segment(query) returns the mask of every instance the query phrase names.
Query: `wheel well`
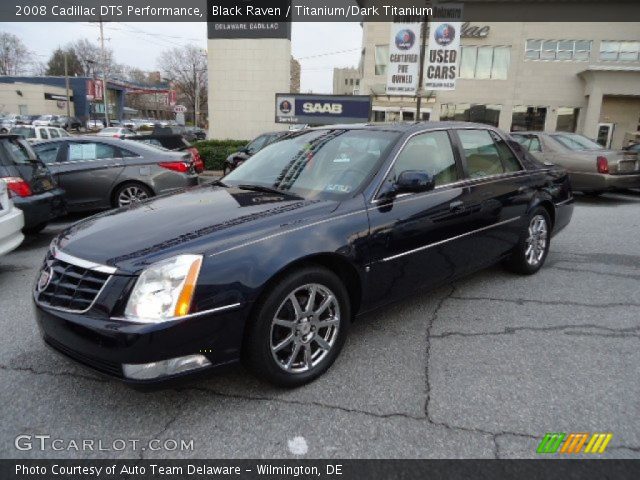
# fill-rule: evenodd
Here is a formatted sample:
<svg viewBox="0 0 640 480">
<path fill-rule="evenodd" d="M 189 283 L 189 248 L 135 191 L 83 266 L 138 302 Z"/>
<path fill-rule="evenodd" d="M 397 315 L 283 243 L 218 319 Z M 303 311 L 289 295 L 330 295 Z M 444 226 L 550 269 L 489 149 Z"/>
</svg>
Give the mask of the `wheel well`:
<svg viewBox="0 0 640 480">
<path fill-rule="evenodd" d="M 125 180 L 115 185 L 112 190 L 110 197 L 111 203 L 113 206 L 116 202 L 115 195 L 118 190 L 125 185 L 139 185 L 144 187 L 150 191 L 152 196 L 156 196 L 154 190 L 150 186 L 143 182 L 134 180 Z"/>
<path fill-rule="evenodd" d="M 555 210 L 554 206 L 551 202 L 547 200 L 543 200 L 539 205 L 543 207 L 547 212 L 549 215 L 551 221 L 551 225 L 552 229 L 555 224 Z"/>
<path fill-rule="evenodd" d="M 318 254 L 303 258 L 293 262 L 285 267 L 272 277 L 268 281 L 254 305 L 258 304 L 260 299 L 270 291 L 271 287 L 292 271 L 308 266 L 321 266 L 331 271 L 335 274 L 342 280 L 349 295 L 351 306 L 352 317 L 358 312 L 361 303 L 362 295 L 362 287 L 359 275 L 355 267 L 347 260 L 336 254 L 324 253 L 326 254 Z"/>
</svg>

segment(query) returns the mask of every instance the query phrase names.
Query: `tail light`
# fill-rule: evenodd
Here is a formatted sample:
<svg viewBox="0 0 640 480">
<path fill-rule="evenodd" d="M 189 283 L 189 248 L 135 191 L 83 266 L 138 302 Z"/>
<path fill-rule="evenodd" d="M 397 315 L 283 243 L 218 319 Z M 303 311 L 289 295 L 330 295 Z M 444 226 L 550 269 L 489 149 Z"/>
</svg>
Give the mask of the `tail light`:
<svg viewBox="0 0 640 480">
<path fill-rule="evenodd" d="M 185 162 L 162 162 L 158 164 L 160 167 L 175 171 L 182 173 L 186 173 L 189 171 L 190 165 L 189 163 Z"/>
<path fill-rule="evenodd" d="M 32 191 L 30 186 L 28 182 L 23 179 L 19 177 L 5 177 L 0 179 L 2 181 L 7 185 L 10 197 L 16 196 L 23 197 L 27 197 L 32 195 Z"/>
<path fill-rule="evenodd" d="M 598 172 L 603 174 L 607 174 L 609 173 L 609 169 L 608 162 L 607 158 L 603 156 L 598 156 L 597 159 L 597 168 Z"/>
<path fill-rule="evenodd" d="M 191 147 L 187 149 L 191 154 L 195 170 L 198 174 L 204 171 L 204 162 L 202 158 L 199 153 L 198 149 L 194 147 Z"/>
</svg>

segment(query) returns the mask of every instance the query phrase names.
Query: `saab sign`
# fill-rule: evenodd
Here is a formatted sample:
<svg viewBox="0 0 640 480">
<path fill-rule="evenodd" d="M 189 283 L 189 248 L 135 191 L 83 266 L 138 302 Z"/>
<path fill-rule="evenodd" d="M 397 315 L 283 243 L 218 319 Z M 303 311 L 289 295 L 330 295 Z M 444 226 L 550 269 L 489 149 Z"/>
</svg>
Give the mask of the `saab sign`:
<svg viewBox="0 0 640 480">
<path fill-rule="evenodd" d="M 360 123 L 369 121 L 371 109 L 371 96 L 294 94 L 276 94 L 275 101 L 275 123 L 321 125 L 347 123 Z"/>
</svg>

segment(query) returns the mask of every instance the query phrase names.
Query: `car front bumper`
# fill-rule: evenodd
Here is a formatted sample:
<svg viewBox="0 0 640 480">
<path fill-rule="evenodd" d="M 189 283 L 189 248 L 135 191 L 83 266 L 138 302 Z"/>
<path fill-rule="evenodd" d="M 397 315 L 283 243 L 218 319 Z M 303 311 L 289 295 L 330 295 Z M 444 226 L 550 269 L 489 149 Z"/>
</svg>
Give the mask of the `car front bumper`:
<svg viewBox="0 0 640 480">
<path fill-rule="evenodd" d="M 144 388 L 166 386 L 177 381 L 211 372 L 239 360 L 247 308 L 239 308 L 209 315 L 202 315 L 159 324 L 140 324 L 112 318 L 100 318 L 42 307 L 36 303 L 34 307 L 38 326 L 47 345 L 66 356 L 99 373 L 121 381 L 134 387 Z M 145 380 L 127 378 L 123 371 L 123 364 L 135 365 L 144 364 L 197 354 L 202 355 L 210 362 L 209 366 L 182 373 Z"/>
<path fill-rule="evenodd" d="M 26 197 L 16 197 L 12 198 L 14 205 L 24 212 L 24 226 L 27 228 L 35 227 L 41 224 L 46 223 L 62 215 L 66 214 L 66 203 L 64 198 L 65 192 L 60 187 L 46 192 Z"/>
</svg>

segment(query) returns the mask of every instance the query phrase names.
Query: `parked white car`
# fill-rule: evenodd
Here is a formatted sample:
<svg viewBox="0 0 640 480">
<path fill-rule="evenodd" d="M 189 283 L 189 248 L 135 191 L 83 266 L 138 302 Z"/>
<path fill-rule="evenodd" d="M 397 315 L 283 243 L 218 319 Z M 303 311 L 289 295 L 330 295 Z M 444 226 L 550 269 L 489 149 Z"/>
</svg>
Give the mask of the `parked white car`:
<svg viewBox="0 0 640 480">
<path fill-rule="evenodd" d="M 61 128 L 57 127 L 34 126 L 28 125 L 19 125 L 11 128 L 10 133 L 22 136 L 24 138 L 28 141 L 33 142 L 41 140 L 45 140 L 64 137 L 69 137 L 70 135 L 67 131 Z"/>
<path fill-rule="evenodd" d="M 95 119 L 91 119 L 86 122 L 86 129 L 91 131 L 102 130 L 104 127 L 102 120 Z"/>
<path fill-rule="evenodd" d="M 6 184 L 0 180 L 0 256 L 10 252 L 19 246 L 25 238 L 22 232 L 24 224 L 24 219 L 23 212 L 15 207 L 8 195 Z"/>
<path fill-rule="evenodd" d="M 42 115 L 37 119 L 32 122 L 33 127 L 34 126 L 57 126 L 58 119 L 58 115 Z"/>
</svg>

